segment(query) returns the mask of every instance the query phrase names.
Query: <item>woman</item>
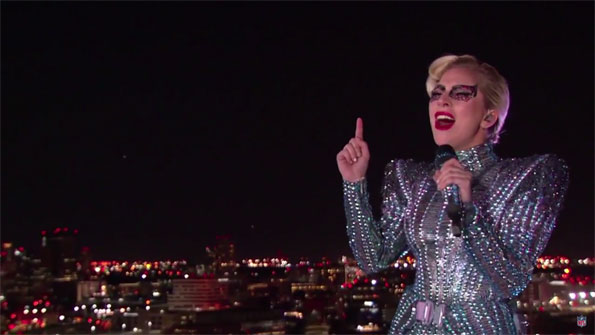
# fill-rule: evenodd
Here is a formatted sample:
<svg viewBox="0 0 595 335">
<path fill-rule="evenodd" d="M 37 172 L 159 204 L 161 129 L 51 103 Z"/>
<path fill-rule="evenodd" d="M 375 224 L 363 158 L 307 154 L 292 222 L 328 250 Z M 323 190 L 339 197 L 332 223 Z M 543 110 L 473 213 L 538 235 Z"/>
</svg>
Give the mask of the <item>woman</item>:
<svg viewBox="0 0 595 335">
<path fill-rule="evenodd" d="M 370 153 L 363 136 L 363 121 L 358 117 L 355 135 L 337 156 L 337 163 L 342 177 L 349 244 L 360 267 L 367 273 L 373 273 L 385 268 L 408 251 L 412 252 L 417 261 L 415 284 L 406 288 L 400 301 L 390 328 L 390 334 L 508 334 L 523 333 L 525 325 L 518 319 L 511 301 L 523 291 L 528 284 L 537 259 L 549 240 L 568 185 L 568 174 L 565 162 L 551 154 L 509 159 L 498 158 L 493 149 L 508 113 L 509 93 L 506 81 L 495 68 L 468 55 L 458 56 L 450 55 L 436 59 L 430 66 L 426 86 L 429 97 L 429 116 L 434 140 L 437 145 L 452 145 L 458 159 L 452 158 L 438 168 L 434 164 L 400 159 L 393 160 L 386 165 L 383 182 L 382 219 L 375 221 L 369 204 L 366 175 Z M 451 222 L 445 213 L 450 185 L 457 185 L 463 210 L 462 233 L 458 237 L 451 232 Z"/>
</svg>

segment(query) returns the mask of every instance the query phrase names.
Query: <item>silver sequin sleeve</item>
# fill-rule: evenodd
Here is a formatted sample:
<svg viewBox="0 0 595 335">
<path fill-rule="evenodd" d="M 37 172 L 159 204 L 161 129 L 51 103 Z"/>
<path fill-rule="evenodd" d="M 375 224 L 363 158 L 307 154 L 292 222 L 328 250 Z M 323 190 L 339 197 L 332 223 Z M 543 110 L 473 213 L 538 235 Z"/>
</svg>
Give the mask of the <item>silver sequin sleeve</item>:
<svg viewBox="0 0 595 335">
<path fill-rule="evenodd" d="M 502 169 L 488 198 L 481 202 L 472 202 L 464 204 L 465 216 L 462 236 L 465 248 L 473 260 L 489 279 L 501 297 L 517 296 L 524 290 L 531 279 L 531 275 L 537 259 L 544 249 L 554 228 L 568 185 L 568 168 L 563 160 L 553 155 L 540 155 L 525 160 L 526 164 L 516 164 L 519 168 Z"/>
<path fill-rule="evenodd" d="M 387 267 L 398 258 L 407 247 L 403 222 L 410 194 L 406 191 L 407 187 L 404 170 L 407 161 L 399 160 L 393 160 L 386 165 L 382 186 L 382 216 L 378 222 L 374 219 L 372 209 L 369 203 L 369 196 L 366 178 L 358 182 L 343 181 L 344 206 L 347 220 L 347 233 L 351 249 L 360 268 L 368 274 L 377 272 Z"/>
</svg>

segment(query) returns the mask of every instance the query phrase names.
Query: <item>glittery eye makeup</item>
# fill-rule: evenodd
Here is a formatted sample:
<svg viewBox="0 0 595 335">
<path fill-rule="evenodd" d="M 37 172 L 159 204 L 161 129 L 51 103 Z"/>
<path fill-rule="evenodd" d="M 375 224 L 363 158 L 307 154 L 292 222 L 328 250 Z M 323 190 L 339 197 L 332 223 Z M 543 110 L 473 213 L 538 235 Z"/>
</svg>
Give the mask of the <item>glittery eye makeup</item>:
<svg viewBox="0 0 595 335">
<path fill-rule="evenodd" d="M 462 101 L 466 102 L 473 98 L 477 96 L 477 85 L 456 85 L 452 87 L 452 88 L 448 96 L 455 100 Z M 431 91 L 430 98 L 431 102 L 439 99 L 440 97 L 446 90 L 444 86 L 439 84 Z"/>
</svg>

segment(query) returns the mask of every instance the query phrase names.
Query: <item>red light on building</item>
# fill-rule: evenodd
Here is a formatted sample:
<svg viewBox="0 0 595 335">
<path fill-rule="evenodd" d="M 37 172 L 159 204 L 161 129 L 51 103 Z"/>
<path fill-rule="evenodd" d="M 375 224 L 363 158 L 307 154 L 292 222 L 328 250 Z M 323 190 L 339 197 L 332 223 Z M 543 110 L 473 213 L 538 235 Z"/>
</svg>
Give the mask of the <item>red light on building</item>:
<svg viewBox="0 0 595 335">
<path fill-rule="evenodd" d="M 11 330 L 15 328 L 17 326 L 14 324 L 9 324 L 8 328 L 10 329 L 8 330 Z"/>
<path fill-rule="evenodd" d="M 540 312 L 543 312 L 544 311 L 544 307 L 542 306 L 540 306 L 539 309 Z"/>
<path fill-rule="evenodd" d="M 74 234 L 78 234 L 78 229 L 74 229 Z"/>
<path fill-rule="evenodd" d="M 39 304 L 38 301 L 34 301 L 33 304 L 33 306 L 37 306 Z"/>
<path fill-rule="evenodd" d="M 16 318 L 16 314 L 14 313 L 10 315 L 10 319 L 15 319 Z"/>
<path fill-rule="evenodd" d="M 88 318 L 87 321 L 90 325 L 93 321 L 92 318 Z"/>
<path fill-rule="evenodd" d="M 95 324 L 98 325 L 102 322 L 100 320 L 96 320 Z"/>
<path fill-rule="evenodd" d="M 45 236 L 47 232 L 45 231 L 47 230 L 43 230 L 42 232 L 41 230 L 41 235 L 44 236 Z"/>
<path fill-rule="evenodd" d="M 46 301 L 45 304 L 46 307 L 49 307 L 50 306 L 50 302 L 48 301 Z"/>
<path fill-rule="evenodd" d="M 22 247 L 20 247 L 17 249 L 21 252 L 24 252 L 24 247 L 20 246 Z"/>
<path fill-rule="evenodd" d="M 385 287 L 389 288 L 388 287 L 390 286 L 388 282 L 385 282 Z"/>
<path fill-rule="evenodd" d="M 145 302 L 148 306 L 151 302 L 148 298 Z"/>
</svg>

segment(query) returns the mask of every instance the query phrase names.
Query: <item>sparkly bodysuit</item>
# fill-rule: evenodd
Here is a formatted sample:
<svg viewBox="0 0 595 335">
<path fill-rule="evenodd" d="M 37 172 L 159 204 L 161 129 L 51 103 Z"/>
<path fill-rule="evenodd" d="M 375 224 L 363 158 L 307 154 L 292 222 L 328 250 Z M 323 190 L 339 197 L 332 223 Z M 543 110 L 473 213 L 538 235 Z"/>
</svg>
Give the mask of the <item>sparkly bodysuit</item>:
<svg viewBox="0 0 595 335">
<path fill-rule="evenodd" d="M 530 281 L 536 261 L 549 240 L 568 185 L 568 168 L 563 160 L 553 155 L 538 155 L 522 158 L 502 159 L 495 155 L 491 144 L 487 143 L 456 153 L 460 163 L 472 173 L 472 201 L 463 205 L 462 233 L 459 238 L 451 234 L 451 222 L 445 211 L 448 201 L 445 192 L 438 190 L 433 178 L 434 164 L 394 159 L 385 168 L 382 190 L 382 219 L 375 221 L 370 207 L 366 179 L 356 182 L 343 181 L 343 187 L 349 244 L 360 267 L 367 273 L 375 273 L 387 267 L 410 250 L 416 259 L 415 283 L 405 289 L 390 327 L 390 334 L 521 334 L 526 325 L 518 320 L 511 301 L 523 291 Z"/>
</svg>

